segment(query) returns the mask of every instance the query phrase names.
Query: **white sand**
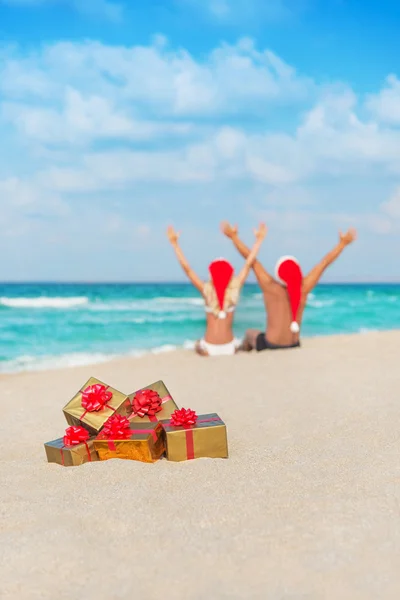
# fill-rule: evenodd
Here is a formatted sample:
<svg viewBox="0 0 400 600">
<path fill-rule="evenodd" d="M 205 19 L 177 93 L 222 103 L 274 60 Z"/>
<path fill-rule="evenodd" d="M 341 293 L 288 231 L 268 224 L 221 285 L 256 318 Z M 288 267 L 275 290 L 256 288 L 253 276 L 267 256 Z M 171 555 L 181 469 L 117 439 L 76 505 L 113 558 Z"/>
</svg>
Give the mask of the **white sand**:
<svg viewBox="0 0 400 600">
<path fill-rule="evenodd" d="M 205 359 L 181 352 L 67 370 L 0 377 L 1 426 L 1 483 L 0 596 L 2 600 L 159 599 L 349 600 L 400 599 L 400 332 L 308 340 L 300 351 L 288 351 Z M 115 460 L 68 468 L 46 463 L 43 442 L 62 436 L 66 425 L 61 408 L 91 374 L 127 393 L 162 378 L 180 406 L 195 408 L 199 413 L 218 412 L 227 424 L 230 450 L 229 460 L 204 459 L 182 463 L 159 462 L 154 465 Z"/>
</svg>

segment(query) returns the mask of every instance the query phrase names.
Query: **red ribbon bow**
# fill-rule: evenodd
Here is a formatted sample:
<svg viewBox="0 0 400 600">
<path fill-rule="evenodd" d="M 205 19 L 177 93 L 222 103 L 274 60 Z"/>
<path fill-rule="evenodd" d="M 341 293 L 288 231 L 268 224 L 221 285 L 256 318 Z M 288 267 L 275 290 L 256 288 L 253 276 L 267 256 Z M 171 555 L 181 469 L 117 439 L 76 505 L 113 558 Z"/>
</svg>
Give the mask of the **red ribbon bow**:
<svg viewBox="0 0 400 600">
<path fill-rule="evenodd" d="M 98 411 L 106 407 L 108 402 L 111 400 L 113 394 L 109 391 L 107 391 L 107 387 L 101 384 L 96 384 L 89 386 L 81 392 L 82 394 L 82 407 L 85 408 L 85 412 L 91 412 Z"/>
<path fill-rule="evenodd" d="M 142 417 L 146 416 L 151 417 L 162 410 L 162 399 L 156 391 L 149 389 L 145 389 L 137 392 L 133 398 L 132 403 L 133 409 L 135 416 L 139 416 Z"/>
<path fill-rule="evenodd" d="M 170 425 L 177 427 L 182 426 L 186 426 L 195 425 L 197 421 L 198 417 L 194 410 L 182 408 L 174 411 L 171 416 L 170 421 Z"/>
<path fill-rule="evenodd" d="M 78 445 L 82 443 L 84 444 L 86 449 L 88 460 L 91 463 L 92 459 L 89 447 L 86 440 L 89 440 L 90 436 L 89 432 L 85 428 L 78 426 L 71 426 L 66 429 L 65 434 L 63 438 L 63 447 L 60 449 L 62 465 L 65 466 L 65 463 L 63 449 Z"/>
<path fill-rule="evenodd" d="M 126 417 L 116 414 L 109 418 L 106 422 L 102 431 L 108 439 L 113 440 L 117 440 L 128 439 L 132 434 L 130 427 L 130 422 Z"/>
<path fill-rule="evenodd" d="M 63 438 L 63 442 L 64 446 L 70 446 L 77 445 L 81 443 L 86 442 L 90 437 L 89 433 L 85 428 L 77 426 L 72 426 L 66 429 L 65 434 Z"/>
</svg>

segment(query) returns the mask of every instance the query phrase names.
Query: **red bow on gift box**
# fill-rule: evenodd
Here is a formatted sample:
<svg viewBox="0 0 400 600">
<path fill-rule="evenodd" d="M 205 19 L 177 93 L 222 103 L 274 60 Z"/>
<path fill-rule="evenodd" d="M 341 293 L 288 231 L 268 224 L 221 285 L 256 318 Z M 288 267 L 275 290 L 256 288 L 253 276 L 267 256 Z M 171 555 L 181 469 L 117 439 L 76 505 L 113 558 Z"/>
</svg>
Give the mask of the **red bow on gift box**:
<svg viewBox="0 0 400 600">
<path fill-rule="evenodd" d="M 144 417 L 144 416 L 153 417 L 162 410 L 162 399 L 156 391 L 149 389 L 145 389 L 137 392 L 133 398 L 132 403 L 133 411 L 135 416 Z"/>
<path fill-rule="evenodd" d="M 108 419 L 101 433 L 102 437 L 104 435 L 108 441 L 108 446 L 110 450 L 115 451 L 116 447 L 113 441 L 122 440 L 126 440 L 135 434 L 150 434 L 155 442 L 157 441 L 157 432 L 153 429 L 134 429 L 130 427 L 130 422 L 126 417 L 116 414 Z"/>
<path fill-rule="evenodd" d="M 82 399 L 81 403 L 83 408 L 85 408 L 85 412 L 91 412 L 98 411 L 106 407 L 115 410 L 107 404 L 111 399 L 113 395 L 111 391 L 107 391 L 107 387 L 101 384 L 95 384 L 90 386 L 89 386 L 82 391 Z"/>
<path fill-rule="evenodd" d="M 125 417 L 117 414 L 109 418 L 106 422 L 102 431 L 103 434 L 109 439 L 121 440 L 130 438 L 132 433 L 129 420 Z"/>
<path fill-rule="evenodd" d="M 169 424 L 176 427 L 182 426 L 186 426 L 195 425 L 197 421 L 198 417 L 194 410 L 182 408 L 174 411 L 171 416 Z"/>
<path fill-rule="evenodd" d="M 90 437 L 89 433 L 85 428 L 77 426 L 72 426 L 66 429 L 65 434 L 63 438 L 63 442 L 64 446 L 70 446 L 77 445 L 81 443 L 86 442 Z"/>
<path fill-rule="evenodd" d="M 65 434 L 63 438 L 63 446 L 64 447 L 60 448 L 62 464 L 64 467 L 65 463 L 64 458 L 63 449 L 67 448 L 68 449 L 72 447 L 83 443 L 85 445 L 88 458 L 88 462 L 92 461 L 90 450 L 87 442 L 90 436 L 89 432 L 85 428 L 78 426 L 71 426 L 66 429 Z"/>
</svg>

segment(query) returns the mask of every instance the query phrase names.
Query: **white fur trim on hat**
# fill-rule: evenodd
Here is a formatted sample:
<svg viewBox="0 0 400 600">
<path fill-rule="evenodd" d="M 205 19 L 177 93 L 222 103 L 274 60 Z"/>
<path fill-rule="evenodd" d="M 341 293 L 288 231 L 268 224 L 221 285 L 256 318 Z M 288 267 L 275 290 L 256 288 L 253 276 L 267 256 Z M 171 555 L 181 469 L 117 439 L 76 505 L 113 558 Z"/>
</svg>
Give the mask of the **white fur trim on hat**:
<svg viewBox="0 0 400 600">
<path fill-rule="evenodd" d="M 299 333 L 300 329 L 300 328 L 297 322 L 295 321 L 293 321 L 290 326 L 290 329 L 292 333 Z"/>
<path fill-rule="evenodd" d="M 275 268 L 275 277 L 282 285 L 286 286 L 288 284 L 282 280 L 280 278 L 278 274 L 281 264 L 287 260 L 291 260 L 299 266 L 300 266 L 298 261 L 295 257 L 290 255 L 285 255 L 287 256 L 282 256 L 277 262 Z"/>
</svg>

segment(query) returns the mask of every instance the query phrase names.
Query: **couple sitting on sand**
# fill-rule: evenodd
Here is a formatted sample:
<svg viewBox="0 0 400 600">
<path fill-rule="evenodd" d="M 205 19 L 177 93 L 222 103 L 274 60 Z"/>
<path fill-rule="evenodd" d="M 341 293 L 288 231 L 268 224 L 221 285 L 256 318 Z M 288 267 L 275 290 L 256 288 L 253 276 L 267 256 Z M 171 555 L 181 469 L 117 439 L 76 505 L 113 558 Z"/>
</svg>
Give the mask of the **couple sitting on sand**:
<svg viewBox="0 0 400 600">
<path fill-rule="evenodd" d="M 294 257 L 286 256 L 278 260 L 275 271 L 276 279 L 270 275 L 256 258 L 267 232 L 266 224 L 260 224 L 259 228 L 254 231 L 256 240 L 251 250 L 238 238 L 238 229 L 225 222 L 221 226 L 222 232 L 229 238 L 246 261 L 240 273 L 235 277 L 233 268 L 229 262 L 223 259 L 218 259 L 209 264 L 210 280 L 205 284 L 189 266 L 178 243 L 179 236 L 172 227 L 168 227 L 168 238 L 184 271 L 193 285 L 197 288 L 204 298 L 207 322 L 205 336 L 196 343 L 195 351 L 202 356 L 230 355 L 240 351 L 286 349 L 300 346 L 299 332 L 307 297 L 319 281 L 326 268 L 337 259 L 345 247 L 356 239 L 356 231 L 351 229 L 345 234 L 339 233 L 339 242 L 331 252 L 304 277 L 299 264 Z M 233 332 L 234 311 L 238 303 L 240 292 L 252 267 L 263 295 L 267 319 L 266 331 L 248 330 L 242 343 L 235 338 Z"/>
</svg>

